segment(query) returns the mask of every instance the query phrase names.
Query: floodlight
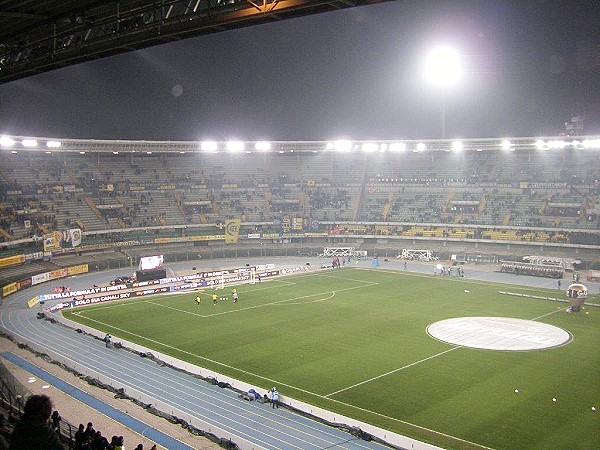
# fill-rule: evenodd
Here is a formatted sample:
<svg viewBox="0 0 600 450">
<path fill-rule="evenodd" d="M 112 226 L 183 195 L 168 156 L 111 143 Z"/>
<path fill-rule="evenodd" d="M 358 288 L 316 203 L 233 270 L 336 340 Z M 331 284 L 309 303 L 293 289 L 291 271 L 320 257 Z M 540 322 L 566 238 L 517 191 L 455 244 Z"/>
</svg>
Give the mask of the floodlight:
<svg viewBox="0 0 600 450">
<path fill-rule="evenodd" d="M 350 152 L 352 147 L 352 145 L 351 141 L 343 140 L 339 140 L 334 142 L 334 146 L 335 150 L 342 152 Z"/>
<path fill-rule="evenodd" d="M 13 154 L 17 154 L 18 152 L 16 150 L 12 150 L 11 153 Z"/>
<path fill-rule="evenodd" d="M 460 77 L 461 73 L 460 60 L 458 52 L 453 48 L 446 46 L 440 46 L 432 50 L 428 55 L 425 62 L 425 73 L 427 80 L 435 86 L 444 87 L 456 83 Z"/>
<path fill-rule="evenodd" d="M 501 148 L 504 150 L 510 150 L 512 145 L 510 141 L 506 139 L 501 142 Z"/>
<path fill-rule="evenodd" d="M 232 153 L 242 152 L 244 150 L 245 146 L 243 142 L 239 141 L 228 141 L 226 146 L 228 151 Z"/>
<path fill-rule="evenodd" d="M 46 146 L 49 148 L 57 148 L 61 147 L 62 143 L 59 141 L 47 141 Z"/>
<path fill-rule="evenodd" d="M 332 150 L 334 147 L 334 143 L 330 142 L 328 142 L 326 146 L 326 150 Z"/>
<path fill-rule="evenodd" d="M 87 153 L 84 151 L 80 151 L 79 154 L 84 155 Z"/>
<path fill-rule="evenodd" d="M 568 143 L 562 140 L 551 140 L 553 141 L 548 141 L 548 147 L 552 149 L 562 149 L 566 147 Z"/>
<path fill-rule="evenodd" d="M 151 151 L 147 151 L 146 154 L 150 155 L 154 152 Z"/>
<path fill-rule="evenodd" d="M 363 143 L 362 146 L 362 150 L 365 152 L 375 152 L 379 149 L 378 148 L 377 144 L 373 143 Z"/>
<path fill-rule="evenodd" d="M 462 142 L 460 141 L 454 141 L 452 144 L 452 149 L 454 152 L 458 152 L 462 151 L 464 146 Z"/>
<path fill-rule="evenodd" d="M 416 149 L 418 151 L 423 151 L 427 148 L 425 144 L 421 142 L 417 144 Z"/>
<path fill-rule="evenodd" d="M 390 150 L 395 152 L 399 152 L 407 150 L 406 149 L 406 144 L 404 143 L 392 143 L 390 146 Z"/>
<path fill-rule="evenodd" d="M 120 153 L 118 151 L 114 151 L 112 152 L 114 155 L 118 155 Z"/>
<path fill-rule="evenodd" d="M 271 143 L 266 141 L 260 141 L 255 143 L 255 149 L 261 151 L 269 151 L 271 148 Z"/>
<path fill-rule="evenodd" d="M 3 147 L 10 147 L 14 145 L 15 141 L 11 138 L 8 136 L 0 136 L 0 146 Z"/>
<path fill-rule="evenodd" d="M 535 145 L 537 149 L 542 150 L 544 149 L 545 143 L 544 141 L 540 139 L 535 142 Z"/>
<path fill-rule="evenodd" d="M 33 139 L 25 139 L 21 142 L 24 147 L 36 147 L 38 144 L 37 140 Z"/>
<path fill-rule="evenodd" d="M 217 142 L 211 141 L 205 141 L 201 142 L 201 150 L 205 152 L 217 152 L 218 146 Z"/>
<path fill-rule="evenodd" d="M 600 139 L 594 139 L 590 140 L 584 140 L 582 144 L 584 148 L 600 148 Z"/>
</svg>

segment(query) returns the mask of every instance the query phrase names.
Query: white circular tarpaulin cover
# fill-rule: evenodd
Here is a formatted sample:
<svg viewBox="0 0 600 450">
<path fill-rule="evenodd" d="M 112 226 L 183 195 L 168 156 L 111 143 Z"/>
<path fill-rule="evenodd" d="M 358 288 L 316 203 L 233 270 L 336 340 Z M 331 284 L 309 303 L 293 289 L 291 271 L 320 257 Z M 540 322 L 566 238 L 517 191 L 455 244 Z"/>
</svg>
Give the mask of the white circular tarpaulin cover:
<svg viewBox="0 0 600 450">
<path fill-rule="evenodd" d="M 428 326 L 427 331 L 432 337 L 441 341 L 460 346 L 489 350 L 518 351 L 538 350 L 556 347 L 568 343 L 571 339 L 570 333 L 560 328 L 547 324 L 530 320 L 500 317 L 461 317 L 438 321 Z"/>
</svg>

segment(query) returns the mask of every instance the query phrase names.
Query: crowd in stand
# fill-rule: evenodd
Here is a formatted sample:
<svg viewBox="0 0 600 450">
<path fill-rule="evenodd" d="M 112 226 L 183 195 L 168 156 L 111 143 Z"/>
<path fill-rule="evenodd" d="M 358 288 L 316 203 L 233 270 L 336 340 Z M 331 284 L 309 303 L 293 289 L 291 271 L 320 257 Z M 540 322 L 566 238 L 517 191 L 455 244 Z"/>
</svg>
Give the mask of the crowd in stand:
<svg viewBox="0 0 600 450">
<path fill-rule="evenodd" d="M 81 423 L 74 435 L 74 441 L 70 442 L 68 433 L 63 433 L 65 426 L 61 427 L 62 418 L 57 410 L 53 410 L 52 400 L 47 395 L 32 395 L 26 400 L 20 420 L 15 419 L 11 414 L 8 421 L 4 421 L 4 415 L 2 415 L 2 430 L 8 430 L 8 450 L 65 450 L 69 448 L 76 450 L 124 450 L 124 436 L 112 436 L 110 441 L 102 435 L 101 431 L 94 429 L 92 422 L 88 422 L 86 426 Z M 143 444 L 138 444 L 134 450 L 144 450 Z M 155 444 L 149 450 L 157 450 Z"/>
<path fill-rule="evenodd" d="M 170 183 L 169 190 L 160 191 L 168 201 L 185 200 L 188 193 L 194 193 L 193 187 L 202 184 L 202 196 L 208 198 L 220 208 L 216 220 L 248 214 L 261 221 L 272 221 L 282 214 L 306 212 L 321 220 L 340 220 L 348 214 L 339 212 L 353 210 L 357 201 L 345 187 L 355 185 L 356 179 L 345 179 L 343 174 L 333 176 L 328 184 L 316 186 L 281 173 L 258 182 L 262 175 L 237 177 L 226 169 L 215 165 L 209 175 L 193 170 L 183 175 L 169 172 L 168 165 L 177 165 L 176 160 L 162 155 L 160 160 L 166 168 L 164 172 L 152 167 L 143 167 L 143 161 L 116 172 L 95 167 L 94 173 L 89 168 L 94 162 L 79 161 L 70 168 L 62 158 L 30 158 L 27 169 L 36 181 L 19 181 L 19 173 L 23 173 L 24 167 L 17 172 L 11 167 L 2 167 L 6 177 L 0 181 L 0 227 L 10 235 L 18 232 L 20 237 L 40 236 L 47 230 L 58 230 L 75 227 L 79 217 L 69 213 L 66 204 L 88 208 L 83 198 L 90 198 L 99 205 L 114 204 L 115 208 L 101 208 L 100 213 L 105 223 L 117 218 L 126 227 L 159 225 L 163 218 L 160 211 L 152 209 L 152 198 L 157 186 L 150 187 L 151 182 Z M 448 193 L 440 193 L 439 188 L 448 185 L 466 186 L 460 200 L 478 201 L 482 198 L 481 188 L 476 185 L 482 180 L 451 176 L 447 179 L 436 175 L 445 168 L 431 164 L 431 176 L 426 178 L 378 175 L 367 178 L 362 190 L 358 220 L 381 221 L 385 219 L 405 222 L 436 223 L 500 224 L 508 217 L 510 224 L 517 223 L 521 226 L 554 227 L 563 220 L 568 227 L 600 229 L 600 220 L 594 200 L 600 191 L 599 180 L 589 180 L 585 188 L 572 184 L 573 179 L 560 182 L 558 187 L 520 189 L 517 181 L 511 185 L 489 181 L 483 189 L 488 204 L 481 207 L 470 205 L 447 205 Z M 307 200 L 288 211 L 269 203 L 269 197 L 282 195 L 284 199 L 299 199 L 302 192 Z M 398 185 L 396 198 L 386 218 L 383 212 L 390 197 L 386 195 L 374 195 L 381 187 L 391 195 L 390 185 Z M 404 192 L 408 185 L 423 187 L 422 191 Z M 135 183 L 148 184 L 141 193 L 133 189 Z M 115 197 L 124 197 L 126 202 L 115 204 Z M 245 205 L 244 199 L 257 203 L 250 208 Z M 476 187 L 478 192 L 469 192 L 468 186 Z M 65 177 L 69 169 L 76 175 Z M 224 186 L 237 186 L 234 192 Z M 544 209 L 545 202 L 556 203 Z M 68 184 L 60 181 L 69 178 Z M 0 235 L 0 242 L 7 238 Z M 582 208 L 574 207 L 578 202 Z"/>
</svg>

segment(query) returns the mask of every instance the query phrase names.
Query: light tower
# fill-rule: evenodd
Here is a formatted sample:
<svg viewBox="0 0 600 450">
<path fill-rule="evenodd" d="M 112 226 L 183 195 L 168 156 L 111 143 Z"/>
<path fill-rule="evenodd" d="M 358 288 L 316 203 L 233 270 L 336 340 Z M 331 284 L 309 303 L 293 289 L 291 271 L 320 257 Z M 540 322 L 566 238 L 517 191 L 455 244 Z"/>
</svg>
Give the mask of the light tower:
<svg viewBox="0 0 600 450">
<path fill-rule="evenodd" d="M 445 108 L 447 90 L 453 85 L 457 83 L 460 78 L 462 73 L 460 59 L 458 52 L 453 48 L 446 46 L 439 46 L 430 51 L 425 61 L 425 77 L 429 83 L 439 90 L 441 96 L 442 104 L 441 120 L 442 122 L 442 138 L 446 139 L 446 127 Z"/>
</svg>

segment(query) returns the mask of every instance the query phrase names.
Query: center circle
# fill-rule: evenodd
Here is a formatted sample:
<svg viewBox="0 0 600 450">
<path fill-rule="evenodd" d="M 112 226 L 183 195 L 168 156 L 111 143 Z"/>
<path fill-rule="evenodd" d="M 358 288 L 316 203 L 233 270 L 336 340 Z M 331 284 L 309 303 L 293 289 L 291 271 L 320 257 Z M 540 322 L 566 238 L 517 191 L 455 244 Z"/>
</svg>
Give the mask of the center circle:
<svg viewBox="0 0 600 450">
<path fill-rule="evenodd" d="M 461 317 L 438 321 L 428 326 L 427 333 L 434 338 L 447 343 L 465 347 L 489 350 L 514 351 L 523 351 L 547 349 L 557 347 L 568 343 L 572 338 L 570 333 L 558 327 L 536 321 L 502 317 Z"/>
</svg>

